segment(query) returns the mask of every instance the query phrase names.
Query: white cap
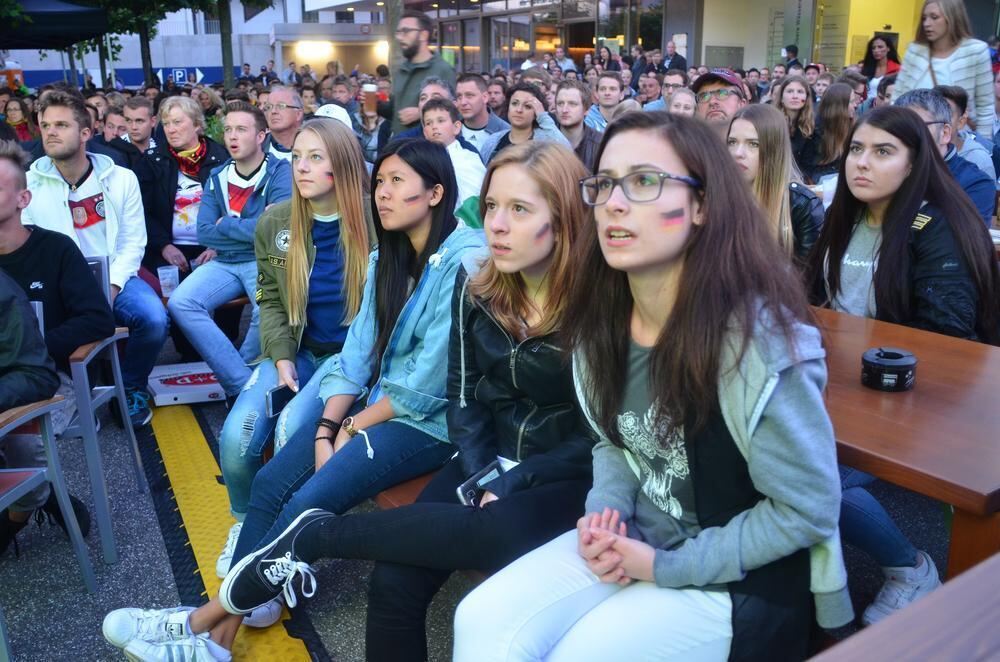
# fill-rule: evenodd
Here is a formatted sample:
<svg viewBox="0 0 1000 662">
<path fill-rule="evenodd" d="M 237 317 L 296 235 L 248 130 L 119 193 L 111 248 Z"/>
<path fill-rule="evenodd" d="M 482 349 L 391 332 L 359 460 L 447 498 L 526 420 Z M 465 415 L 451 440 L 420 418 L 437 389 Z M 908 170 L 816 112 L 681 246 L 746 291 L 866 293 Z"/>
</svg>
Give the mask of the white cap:
<svg viewBox="0 0 1000 662">
<path fill-rule="evenodd" d="M 314 114 L 316 117 L 320 117 L 338 120 L 353 131 L 353 125 L 350 117 L 346 109 L 334 103 L 330 103 L 322 106 L 317 109 Z"/>
</svg>

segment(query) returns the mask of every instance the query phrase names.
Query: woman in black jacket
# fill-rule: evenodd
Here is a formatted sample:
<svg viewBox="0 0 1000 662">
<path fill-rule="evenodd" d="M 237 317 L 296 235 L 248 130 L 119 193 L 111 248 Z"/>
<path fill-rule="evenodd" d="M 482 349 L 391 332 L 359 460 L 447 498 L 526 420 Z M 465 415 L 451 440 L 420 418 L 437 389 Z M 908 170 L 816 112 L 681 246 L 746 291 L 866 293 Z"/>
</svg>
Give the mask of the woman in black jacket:
<svg viewBox="0 0 1000 662">
<path fill-rule="evenodd" d="M 727 141 L 728 148 L 766 215 L 779 242 L 799 264 L 803 263 L 820 233 L 824 212 L 822 203 L 802 181 L 795 165 L 786 122 L 781 112 L 769 105 L 755 104 L 744 107 L 736 114 L 731 124 Z"/>
<path fill-rule="evenodd" d="M 557 144 L 533 141 L 506 150 L 491 163 L 484 182 L 480 206 L 491 254 L 478 271 L 475 257 L 458 273 L 454 297 L 448 372 L 448 425 L 450 441 L 460 449 L 411 505 L 380 512 L 340 516 L 316 509 L 305 511 L 274 542 L 249 555 L 233 567 L 215 599 L 190 619 L 191 632 L 202 633 L 226 627 L 228 613 L 247 614 L 283 593 L 290 606 L 296 603 L 292 580 L 298 575 L 302 594 L 311 595 L 316 585 L 309 563 L 321 558 L 358 558 L 378 561 L 372 576 L 368 603 L 367 660 L 426 660 L 425 615 L 432 598 L 454 570 L 495 571 L 575 525 L 592 482 L 591 451 L 594 440 L 579 414 L 570 366 L 557 338 L 565 311 L 572 246 L 586 215 L 576 182 L 588 174 L 570 150 Z M 471 498 L 460 504 L 458 490 L 472 478 Z"/>
<path fill-rule="evenodd" d="M 813 302 L 842 312 L 996 345 L 1000 344 L 1000 275 L 989 237 L 972 202 L 951 176 L 921 118 L 910 109 L 885 105 L 864 116 L 848 136 L 836 192 L 825 225 L 810 258 L 808 277 L 813 286 Z M 844 541 L 865 551 L 880 564 L 887 580 L 861 619 L 868 626 L 933 590 L 940 583 L 934 563 L 926 553 L 915 549 L 865 487 L 875 478 L 856 470 L 841 466 L 843 497 L 840 525 Z"/>
<path fill-rule="evenodd" d="M 167 138 L 146 156 L 153 181 L 142 182 L 143 200 L 146 215 L 147 243 L 143 266 L 155 276 L 158 266 L 177 265 L 183 277 L 191 268 L 211 258 L 215 254 L 197 242 L 197 214 L 204 185 L 213 169 L 223 164 L 230 157 L 225 147 L 205 137 L 205 118 L 199 103 L 183 95 L 164 99 L 159 111 L 159 120 Z"/>
</svg>

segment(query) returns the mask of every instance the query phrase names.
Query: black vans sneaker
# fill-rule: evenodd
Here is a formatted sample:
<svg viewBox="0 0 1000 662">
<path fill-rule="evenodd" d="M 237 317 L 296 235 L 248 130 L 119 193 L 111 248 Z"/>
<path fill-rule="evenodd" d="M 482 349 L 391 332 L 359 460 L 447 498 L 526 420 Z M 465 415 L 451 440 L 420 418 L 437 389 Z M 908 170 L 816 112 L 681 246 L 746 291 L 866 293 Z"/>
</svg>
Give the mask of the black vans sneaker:
<svg viewBox="0 0 1000 662">
<path fill-rule="evenodd" d="M 284 594 L 287 605 L 291 608 L 296 606 L 297 600 L 292 581 L 297 574 L 301 576 L 299 591 L 305 597 L 312 597 L 316 589 L 316 582 L 311 566 L 295 554 L 296 537 L 308 527 L 336 516 L 329 512 L 319 509 L 309 509 L 298 516 L 275 541 L 248 555 L 232 567 L 222 584 L 218 596 L 222 607 L 231 614 L 244 615 Z"/>
</svg>

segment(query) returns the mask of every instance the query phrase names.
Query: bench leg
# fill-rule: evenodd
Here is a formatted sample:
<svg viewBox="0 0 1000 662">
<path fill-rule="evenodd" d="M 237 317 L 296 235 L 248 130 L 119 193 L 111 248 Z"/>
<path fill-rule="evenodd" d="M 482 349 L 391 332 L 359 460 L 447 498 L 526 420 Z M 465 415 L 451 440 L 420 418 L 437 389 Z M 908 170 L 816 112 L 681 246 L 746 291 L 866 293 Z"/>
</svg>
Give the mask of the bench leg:
<svg viewBox="0 0 1000 662">
<path fill-rule="evenodd" d="M 86 589 L 91 594 L 96 593 L 97 588 L 96 579 L 89 555 L 89 551 L 83 537 L 71 503 L 59 460 L 58 451 L 55 445 L 50 415 L 45 414 L 41 422 L 43 440 L 45 444 L 50 484 L 60 508 L 74 552 L 77 556 Z"/>
<path fill-rule="evenodd" d="M 105 564 L 115 564 L 118 559 L 114 538 L 106 482 L 91 400 L 91 386 L 86 369 L 77 369 L 74 364 L 73 376 L 74 390 L 78 409 L 80 413 L 79 420 L 80 433 L 82 438 L 94 502 L 96 519 L 101 540 Z"/>
<path fill-rule="evenodd" d="M 9 639 L 2 609 L 0 609 L 0 662 L 9 662 L 11 658 L 9 644 Z"/>
<path fill-rule="evenodd" d="M 118 408 L 121 416 L 123 429 L 125 430 L 130 446 L 130 450 L 136 475 L 136 481 L 140 493 L 149 492 L 134 430 L 128 417 L 127 400 L 122 379 L 120 361 L 116 346 L 109 352 L 115 396 L 118 403 Z"/>
<path fill-rule="evenodd" d="M 1000 551 L 1000 512 L 987 515 L 979 515 L 956 509 L 953 515 L 947 577 L 951 579 Z"/>
</svg>

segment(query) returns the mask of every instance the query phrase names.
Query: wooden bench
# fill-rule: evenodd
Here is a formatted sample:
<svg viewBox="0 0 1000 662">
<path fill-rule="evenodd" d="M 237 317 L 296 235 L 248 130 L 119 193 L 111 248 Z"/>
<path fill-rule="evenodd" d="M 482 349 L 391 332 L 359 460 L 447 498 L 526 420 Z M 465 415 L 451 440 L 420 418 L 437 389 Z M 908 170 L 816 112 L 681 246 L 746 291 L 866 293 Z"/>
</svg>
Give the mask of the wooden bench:
<svg viewBox="0 0 1000 662">
<path fill-rule="evenodd" d="M 1000 554 L 975 567 L 926 597 L 842 642 L 814 658 L 815 662 L 853 662 L 857 660 L 1000 660 L 1000 632 L 995 619 L 1000 610 Z"/>
<path fill-rule="evenodd" d="M 825 310 L 816 310 L 825 338 L 829 376 L 826 401 L 832 419 L 840 462 L 906 488 L 954 506 L 947 577 L 951 578 L 1000 551 L 1000 348 L 901 326 Z M 860 384 L 861 356 L 867 349 L 882 346 L 902 348 L 913 352 L 918 360 L 914 390 L 890 394 L 870 389 Z"/>
<path fill-rule="evenodd" d="M 416 499 L 423 490 L 435 475 L 435 473 L 428 473 L 390 488 L 378 494 L 374 500 L 380 509 L 386 510 L 414 503 Z"/>
</svg>

